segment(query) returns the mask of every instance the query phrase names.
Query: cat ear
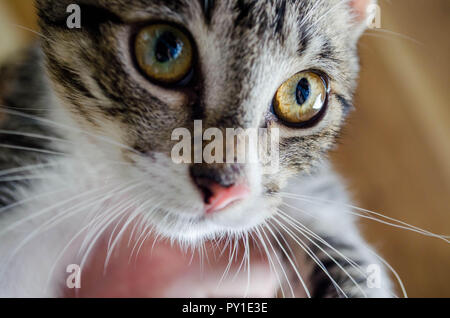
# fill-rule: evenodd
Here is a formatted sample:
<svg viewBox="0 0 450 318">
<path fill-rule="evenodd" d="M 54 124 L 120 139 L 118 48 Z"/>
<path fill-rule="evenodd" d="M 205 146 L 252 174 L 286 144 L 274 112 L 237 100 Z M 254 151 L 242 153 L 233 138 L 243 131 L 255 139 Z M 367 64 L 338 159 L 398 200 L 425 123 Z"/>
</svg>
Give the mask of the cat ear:
<svg viewBox="0 0 450 318">
<path fill-rule="evenodd" d="M 358 37 L 364 32 L 366 28 L 371 26 L 374 10 L 376 6 L 377 2 L 376 0 L 349 0 L 349 4 L 354 18 L 354 21 L 357 26 L 356 31 Z M 379 13 L 375 12 L 376 17 L 378 20 L 378 14 Z"/>
<path fill-rule="evenodd" d="M 355 15 L 357 22 L 363 22 L 368 18 L 368 14 L 369 8 L 370 6 L 375 4 L 377 2 L 373 0 L 350 0 L 350 5 L 353 10 L 353 12 Z"/>
</svg>

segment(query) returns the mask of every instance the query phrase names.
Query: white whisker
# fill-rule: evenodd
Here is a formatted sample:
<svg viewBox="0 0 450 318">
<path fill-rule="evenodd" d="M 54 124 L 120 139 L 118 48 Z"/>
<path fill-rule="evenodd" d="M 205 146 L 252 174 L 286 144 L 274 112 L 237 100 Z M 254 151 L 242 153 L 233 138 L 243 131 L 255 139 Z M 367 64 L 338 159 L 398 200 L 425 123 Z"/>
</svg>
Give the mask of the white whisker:
<svg viewBox="0 0 450 318">
<path fill-rule="evenodd" d="M 306 196 L 288 193 L 281 193 L 282 196 L 286 198 L 295 199 L 316 205 L 332 203 L 355 210 L 365 213 L 374 215 L 391 221 L 396 222 L 403 225 L 395 224 L 382 220 L 362 214 L 349 211 L 343 211 L 346 213 L 352 214 L 360 217 L 369 219 L 384 224 L 389 225 L 394 227 L 411 231 L 427 236 L 434 237 L 442 240 L 450 244 L 450 242 L 445 236 L 436 234 L 420 228 L 409 224 L 405 222 L 386 216 L 376 212 L 350 205 L 339 202 L 335 202 L 328 200 Z"/>
<path fill-rule="evenodd" d="M 272 219 L 275 221 L 302 249 L 307 255 L 311 257 L 314 261 L 323 271 L 337 289 L 347 298 L 349 297 L 346 294 L 333 278 L 328 271 L 324 265 L 303 240 L 296 235 L 280 222 L 274 218 Z"/>
<path fill-rule="evenodd" d="M 13 115 L 34 120 L 47 125 L 57 127 L 69 131 L 75 132 L 84 135 L 89 136 L 96 139 L 118 147 L 129 151 L 136 154 L 140 155 L 140 153 L 134 149 L 126 145 L 120 143 L 116 141 L 112 140 L 105 136 L 98 135 L 72 127 L 59 123 L 53 121 L 48 119 L 35 116 L 16 111 L 6 109 L 2 108 L 4 106 L 0 104 L 0 111 L 10 115 Z"/>
<path fill-rule="evenodd" d="M 272 243 L 264 229 L 265 226 L 267 229 L 268 224 L 264 224 L 263 226 L 262 224 L 261 230 L 271 249 L 274 254 L 276 260 L 280 267 L 286 282 L 288 285 L 290 291 L 293 298 L 295 298 L 295 293 L 291 284 L 288 276 L 282 262 L 281 261 Z M 307 291 L 307 288 L 305 288 L 305 291 L 308 295 L 310 298 L 309 291 Z"/>
<path fill-rule="evenodd" d="M 43 149 L 38 148 L 21 146 L 6 144 L 1 143 L 0 145 L 0 149 L 1 148 L 26 151 L 40 153 L 50 155 L 61 156 L 65 156 L 67 155 L 61 152 L 54 151 Z"/>
<path fill-rule="evenodd" d="M 272 236 L 275 240 L 286 257 L 294 270 L 306 293 L 308 298 L 312 298 L 309 290 L 302 275 L 300 274 L 296 265 L 292 260 L 292 259 L 280 242 L 274 233 L 270 226 L 270 219 L 266 227 L 268 229 Z M 295 297 L 295 293 L 293 296 Z"/>
<path fill-rule="evenodd" d="M 321 237 L 311 230 L 309 229 L 297 220 L 293 218 L 286 213 L 280 210 L 277 211 L 281 214 L 279 216 L 286 222 L 287 222 L 304 236 L 316 246 L 322 250 L 318 245 L 309 239 L 307 233 L 320 242 L 337 253 L 341 257 L 361 274 L 365 277 L 367 277 L 367 275 L 356 262 L 351 259 L 338 250 L 332 246 Z M 405 298 L 407 298 L 407 294 L 403 282 L 399 276 L 390 265 L 388 267 L 392 272 L 396 278 L 401 288 Z M 369 249 L 366 250 L 380 258 L 377 254 Z M 387 264 L 386 260 L 384 263 Z"/>
<path fill-rule="evenodd" d="M 259 239 L 266 254 L 270 265 L 273 270 L 275 275 L 282 294 L 282 298 L 286 298 L 285 292 L 283 286 L 283 285 L 279 276 L 279 274 L 276 268 L 276 266 L 272 258 L 265 242 L 264 239 L 261 234 L 260 227 L 258 227 L 254 230 L 257 232 L 255 232 Z"/>
</svg>

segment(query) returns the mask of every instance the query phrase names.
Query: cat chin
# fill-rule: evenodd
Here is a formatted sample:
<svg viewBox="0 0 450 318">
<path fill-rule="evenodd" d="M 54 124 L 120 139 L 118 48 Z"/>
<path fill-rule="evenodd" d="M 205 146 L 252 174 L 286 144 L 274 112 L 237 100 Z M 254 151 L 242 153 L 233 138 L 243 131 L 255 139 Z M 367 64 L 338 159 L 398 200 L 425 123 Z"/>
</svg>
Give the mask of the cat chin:
<svg viewBox="0 0 450 318">
<path fill-rule="evenodd" d="M 224 210 L 212 215 L 207 215 L 198 211 L 201 216 L 197 217 L 188 217 L 194 213 L 170 212 L 163 212 L 151 220 L 156 232 L 163 238 L 178 242 L 183 245 L 196 246 L 205 241 L 235 238 L 240 238 L 253 232 L 259 227 L 263 225 L 268 219 L 274 215 L 275 209 L 270 207 L 263 198 L 257 197 L 241 202 L 229 207 Z"/>
</svg>

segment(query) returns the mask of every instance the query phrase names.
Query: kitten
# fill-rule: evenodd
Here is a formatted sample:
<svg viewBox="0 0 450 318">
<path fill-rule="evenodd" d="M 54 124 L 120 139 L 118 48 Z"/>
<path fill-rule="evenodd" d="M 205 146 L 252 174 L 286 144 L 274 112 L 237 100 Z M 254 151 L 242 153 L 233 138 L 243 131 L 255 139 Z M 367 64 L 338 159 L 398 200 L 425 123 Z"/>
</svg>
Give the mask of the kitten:
<svg viewBox="0 0 450 318">
<path fill-rule="evenodd" d="M 351 105 L 358 72 L 357 42 L 365 27 L 366 0 L 239 1 L 79 0 L 36 0 L 42 35 L 41 49 L 34 49 L 2 71 L 0 98 L 2 102 L 0 167 L 3 181 L 0 186 L 0 295 L 25 297 L 100 296 L 180 296 L 389 297 L 394 296 L 391 285 L 382 263 L 360 235 L 352 217 L 345 188 L 326 160 L 326 151 L 332 147 Z M 175 143 L 171 134 L 179 127 L 193 132 L 195 120 L 202 120 L 203 129 L 254 128 L 279 129 L 279 172 L 266 174 L 267 165 L 242 163 L 178 164 L 170 157 Z M 81 289 L 72 291 L 66 281 L 70 263 L 81 267 Z M 69 29 L 67 7 L 75 1 L 81 8 L 81 28 Z M 189 252 L 193 250 L 193 264 L 189 265 Z M 211 262 L 201 264 L 205 254 Z"/>
</svg>

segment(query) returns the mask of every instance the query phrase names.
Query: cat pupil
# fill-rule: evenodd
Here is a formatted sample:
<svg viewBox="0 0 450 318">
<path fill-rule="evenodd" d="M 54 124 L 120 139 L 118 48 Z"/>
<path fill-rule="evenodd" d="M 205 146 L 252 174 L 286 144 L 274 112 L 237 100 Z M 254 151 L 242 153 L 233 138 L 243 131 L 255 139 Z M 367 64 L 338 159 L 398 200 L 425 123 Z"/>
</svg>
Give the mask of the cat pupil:
<svg viewBox="0 0 450 318">
<path fill-rule="evenodd" d="M 155 55 L 157 60 L 162 63 L 165 63 L 173 59 L 177 59 L 181 54 L 183 46 L 180 42 L 175 35 L 170 32 L 164 32 L 158 39 L 156 44 L 155 51 Z"/>
<path fill-rule="evenodd" d="M 308 99 L 310 95 L 311 91 L 309 90 L 311 90 L 309 82 L 306 78 L 302 78 L 299 82 L 297 86 L 296 95 L 297 102 L 299 105 L 303 105 Z"/>
</svg>

